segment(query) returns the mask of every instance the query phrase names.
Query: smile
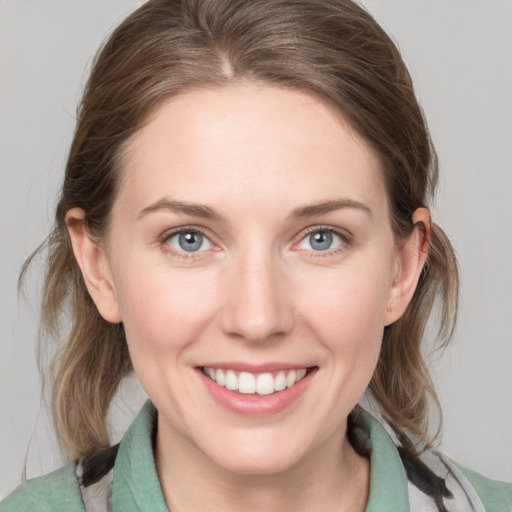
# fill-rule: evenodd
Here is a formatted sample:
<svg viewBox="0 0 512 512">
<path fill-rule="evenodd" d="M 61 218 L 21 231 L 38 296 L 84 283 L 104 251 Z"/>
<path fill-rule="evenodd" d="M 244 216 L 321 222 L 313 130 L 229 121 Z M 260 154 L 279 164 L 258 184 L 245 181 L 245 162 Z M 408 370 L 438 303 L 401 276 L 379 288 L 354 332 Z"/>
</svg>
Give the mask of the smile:
<svg viewBox="0 0 512 512">
<path fill-rule="evenodd" d="M 230 369 L 219 369 L 208 367 L 202 367 L 202 372 L 218 385 L 232 391 L 236 391 L 242 394 L 251 395 L 251 394 L 264 395 L 270 395 L 284 390 L 293 386 L 304 378 L 308 374 L 308 369 L 304 368 L 261 373 L 257 374 L 244 371 L 240 372 Z"/>
</svg>

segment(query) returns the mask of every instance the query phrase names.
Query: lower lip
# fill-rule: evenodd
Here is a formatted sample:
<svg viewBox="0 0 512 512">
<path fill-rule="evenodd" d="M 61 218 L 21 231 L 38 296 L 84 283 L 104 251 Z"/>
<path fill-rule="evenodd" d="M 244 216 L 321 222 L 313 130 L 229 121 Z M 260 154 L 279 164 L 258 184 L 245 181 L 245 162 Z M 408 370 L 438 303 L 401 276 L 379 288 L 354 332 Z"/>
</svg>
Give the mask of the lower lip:
<svg viewBox="0 0 512 512">
<path fill-rule="evenodd" d="M 305 392 L 310 384 L 317 369 L 310 370 L 303 379 L 296 383 L 292 386 L 283 390 L 269 395 L 243 394 L 218 385 L 203 373 L 202 369 L 198 368 L 197 372 L 203 383 L 216 402 L 225 408 L 234 413 L 241 415 L 257 417 L 273 415 L 283 411 L 300 398 Z"/>
</svg>

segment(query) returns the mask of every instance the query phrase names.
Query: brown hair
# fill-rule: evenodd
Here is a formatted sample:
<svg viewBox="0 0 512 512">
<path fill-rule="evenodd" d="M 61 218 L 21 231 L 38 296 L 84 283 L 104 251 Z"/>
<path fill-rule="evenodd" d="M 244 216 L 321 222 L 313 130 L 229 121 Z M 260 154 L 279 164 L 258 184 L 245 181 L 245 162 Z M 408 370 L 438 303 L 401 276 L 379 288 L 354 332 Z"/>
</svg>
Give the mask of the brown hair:
<svg viewBox="0 0 512 512">
<path fill-rule="evenodd" d="M 417 207 L 426 206 L 436 187 L 438 173 L 436 155 L 407 70 L 395 45 L 368 13 L 350 0 L 150 0 L 126 19 L 108 39 L 96 57 L 78 112 L 78 119 L 53 230 L 46 243 L 48 263 L 42 306 L 42 325 L 53 334 L 64 319 L 72 321 L 66 339 L 55 358 L 52 402 L 56 429 L 66 453 L 73 459 L 107 444 L 106 414 L 119 383 L 132 370 L 122 325 L 110 325 L 99 314 L 86 289 L 73 254 L 65 222 L 66 211 L 74 207 L 83 208 L 90 233 L 100 238 L 105 232 L 116 191 L 123 152 L 133 135 L 164 100 L 192 88 L 221 86 L 233 81 L 250 80 L 307 92 L 334 107 L 377 151 L 384 165 L 392 225 L 397 240 L 413 231 L 412 214 Z M 412 301 L 403 317 L 385 330 L 379 362 L 370 384 L 372 394 L 403 444 L 412 450 L 430 443 L 428 424 L 429 401 L 439 404 L 420 346 L 424 330 L 436 296 L 440 298 L 440 343 L 447 343 L 453 330 L 457 308 L 458 276 L 454 251 L 441 229 L 433 223 L 428 259 Z"/>
</svg>

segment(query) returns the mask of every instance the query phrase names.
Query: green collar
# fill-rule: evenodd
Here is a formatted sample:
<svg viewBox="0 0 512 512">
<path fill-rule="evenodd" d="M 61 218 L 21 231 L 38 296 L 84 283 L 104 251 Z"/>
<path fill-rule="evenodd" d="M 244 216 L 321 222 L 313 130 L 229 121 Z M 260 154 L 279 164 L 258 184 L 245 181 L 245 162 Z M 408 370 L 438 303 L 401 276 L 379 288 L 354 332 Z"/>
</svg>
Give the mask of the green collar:
<svg viewBox="0 0 512 512">
<path fill-rule="evenodd" d="M 137 417 L 126 433 L 120 445 L 114 468 L 114 476 L 112 492 L 112 512 L 134 512 L 142 510 L 150 510 L 154 512 L 168 512 L 158 478 L 154 462 L 152 444 L 152 434 L 157 411 L 151 402 L 147 401 Z M 362 450 L 369 453 L 371 462 L 371 479 L 370 494 L 366 512 L 409 512 L 407 483 L 400 457 L 390 437 L 378 421 L 363 410 L 355 422 L 354 437 Z"/>
<path fill-rule="evenodd" d="M 410 512 L 409 503 L 407 481 L 402 463 L 398 452 L 390 436 L 379 422 L 367 412 L 362 409 L 356 420 L 353 433 L 360 452 L 368 453 L 371 461 L 370 488 L 370 494 L 365 512 Z"/>
<path fill-rule="evenodd" d="M 148 400 L 122 439 L 114 466 L 114 476 L 112 488 L 112 512 L 138 512 L 142 510 L 150 510 L 154 512 L 168 512 L 158 478 L 154 461 L 152 443 L 152 433 L 156 417 L 156 410 L 152 403 Z"/>
</svg>

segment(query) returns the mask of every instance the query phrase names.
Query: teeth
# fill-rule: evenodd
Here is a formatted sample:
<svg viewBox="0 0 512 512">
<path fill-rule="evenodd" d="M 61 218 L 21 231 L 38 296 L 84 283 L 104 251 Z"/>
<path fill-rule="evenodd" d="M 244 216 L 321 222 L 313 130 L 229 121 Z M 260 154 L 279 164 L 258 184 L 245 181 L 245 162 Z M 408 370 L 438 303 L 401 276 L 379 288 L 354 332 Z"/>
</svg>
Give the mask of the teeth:
<svg viewBox="0 0 512 512">
<path fill-rule="evenodd" d="M 274 375 L 271 373 L 253 374 L 248 372 L 241 372 L 237 375 L 234 370 L 212 369 L 214 368 L 203 367 L 203 373 L 220 386 L 224 386 L 230 390 L 245 394 L 269 395 L 275 392 L 281 391 L 293 385 L 304 378 L 307 372 L 305 368 L 296 370 L 280 371 Z"/>
<path fill-rule="evenodd" d="M 274 386 L 275 391 L 279 391 L 283 390 L 287 387 L 286 384 L 286 375 L 284 371 L 280 371 L 277 375 L 275 379 Z"/>
<path fill-rule="evenodd" d="M 304 369 L 297 370 L 296 378 L 296 382 L 297 382 L 303 378 L 304 378 L 307 372 L 307 369 L 303 368 Z"/>
<path fill-rule="evenodd" d="M 256 392 L 260 395 L 268 395 L 274 393 L 275 387 L 274 379 L 270 373 L 261 374 L 257 377 L 256 384 Z"/>
<path fill-rule="evenodd" d="M 215 379 L 217 383 L 221 386 L 225 386 L 225 376 L 223 371 L 219 369 L 217 369 L 215 373 Z"/>
<path fill-rule="evenodd" d="M 233 370 L 229 370 L 226 372 L 225 387 L 229 390 L 238 390 L 238 379 L 236 375 Z"/>
<path fill-rule="evenodd" d="M 256 389 L 256 381 L 254 375 L 246 372 L 241 372 L 238 379 L 239 381 L 239 387 L 238 392 L 245 394 L 251 394 L 255 393 Z"/>
<path fill-rule="evenodd" d="M 287 387 L 291 387 L 296 381 L 296 371 L 294 370 L 292 370 L 287 374 L 286 379 L 286 383 Z"/>
</svg>

